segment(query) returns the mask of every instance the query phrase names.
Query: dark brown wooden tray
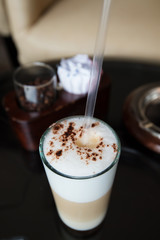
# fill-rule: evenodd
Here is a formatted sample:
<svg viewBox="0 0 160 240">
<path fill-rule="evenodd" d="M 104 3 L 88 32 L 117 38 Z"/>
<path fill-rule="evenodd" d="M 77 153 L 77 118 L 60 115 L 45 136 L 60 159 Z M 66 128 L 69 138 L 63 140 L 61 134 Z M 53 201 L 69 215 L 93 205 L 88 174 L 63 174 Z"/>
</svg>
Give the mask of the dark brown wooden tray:
<svg viewBox="0 0 160 240">
<path fill-rule="evenodd" d="M 23 148 L 30 151 L 34 151 L 38 150 L 39 142 L 40 138 L 43 133 L 48 127 L 50 125 L 56 121 L 62 118 L 73 115 L 83 115 L 85 110 L 86 99 L 86 95 L 78 95 L 69 93 L 63 90 L 62 90 L 57 93 L 57 99 L 53 105 L 47 109 L 43 111 L 39 112 L 29 112 L 25 111 L 21 108 L 19 106 L 16 100 L 16 96 L 14 91 L 9 92 L 4 98 L 3 101 L 4 108 L 8 115 L 11 125 Z M 110 89 L 110 80 L 104 73 L 100 83 L 100 85 L 96 105 L 95 112 L 94 116 L 103 120 L 105 119 L 107 111 L 108 101 Z"/>
</svg>

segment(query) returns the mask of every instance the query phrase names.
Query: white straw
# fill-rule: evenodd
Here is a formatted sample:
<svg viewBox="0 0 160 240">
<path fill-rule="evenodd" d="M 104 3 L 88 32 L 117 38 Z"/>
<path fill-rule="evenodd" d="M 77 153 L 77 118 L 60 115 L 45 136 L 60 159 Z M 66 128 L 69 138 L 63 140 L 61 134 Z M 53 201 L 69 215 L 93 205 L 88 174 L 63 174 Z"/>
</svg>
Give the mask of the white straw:
<svg viewBox="0 0 160 240">
<path fill-rule="evenodd" d="M 95 106 L 99 84 L 101 76 L 102 66 L 104 55 L 105 44 L 106 36 L 107 25 L 108 19 L 109 11 L 111 0 L 103 0 L 103 5 L 101 17 L 100 24 L 97 36 L 94 54 L 92 67 L 91 70 L 90 80 L 88 94 L 87 99 L 85 112 L 85 116 L 87 117 L 85 121 L 85 126 L 86 128 L 90 127 L 90 117 L 93 117 Z"/>
</svg>

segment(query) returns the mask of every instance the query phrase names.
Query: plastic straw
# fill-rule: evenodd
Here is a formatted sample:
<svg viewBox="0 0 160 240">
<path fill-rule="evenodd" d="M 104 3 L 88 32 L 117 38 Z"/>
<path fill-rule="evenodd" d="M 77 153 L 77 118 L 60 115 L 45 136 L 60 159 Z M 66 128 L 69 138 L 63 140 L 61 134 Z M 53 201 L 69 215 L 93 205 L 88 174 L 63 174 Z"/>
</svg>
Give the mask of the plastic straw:
<svg viewBox="0 0 160 240">
<path fill-rule="evenodd" d="M 85 116 L 88 118 L 85 118 L 85 127 L 88 128 L 90 127 L 90 117 L 93 117 L 97 96 L 102 69 L 102 64 L 103 62 L 105 45 L 106 35 L 107 26 L 109 11 L 111 0 L 103 0 L 103 5 L 100 23 L 97 36 L 94 54 L 92 67 L 91 70 L 89 87 L 86 105 L 85 114 Z"/>
</svg>

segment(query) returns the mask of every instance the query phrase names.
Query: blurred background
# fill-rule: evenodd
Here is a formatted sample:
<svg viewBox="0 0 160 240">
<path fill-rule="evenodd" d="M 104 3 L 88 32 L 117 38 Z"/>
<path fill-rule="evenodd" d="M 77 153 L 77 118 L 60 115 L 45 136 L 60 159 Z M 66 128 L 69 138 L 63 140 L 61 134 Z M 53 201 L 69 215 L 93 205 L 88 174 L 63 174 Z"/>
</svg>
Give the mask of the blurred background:
<svg viewBox="0 0 160 240">
<path fill-rule="evenodd" d="M 93 55 L 103 0 L 0 0 L 0 131 L 3 138 L 0 138 L 0 156 L 1 160 L 0 177 L 0 189 L 1 193 L 0 204 L 0 240 L 26 239 L 52 239 L 71 239 L 62 232 L 61 236 L 57 229 L 57 215 L 47 180 L 42 167 L 38 152 L 30 152 L 20 147 L 18 140 L 9 126 L 9 119 L 23 119 L 25 134 L 23 134 L 21 127 L 17 128 L 23 139 L 28 139 L 23 136 L 38 136 L 31 133 L 40 133 L 40 129 L 51 124 L 47 122 L 66 114 L 77 111 L 84 105 L 85 98 L 75 96 L 63 91 L 57 101 L 54 108 L 48 114 L 40 116 L 25 113 L 17 106 L 13 93 L 13 72 L 17 66 L 36 61 L 56 63 L 63 58 L 71 57 L 77 54 L 88 54 L 91 58 Z M 132 105 L 132 99 L 126 102 L 126 110 L 124 115 L 124 105 L 129 93 L 141 86 L 156 82 L 158 87 L 160 75 L 160 0 L 111 0 L 110 14 L 105 49 L 103 71 L 108 75 L 100 93 L 101 101 L 98 108 L 106 118 L 106 120 L 118 133 L 122 146 L 122 154 L 118 169 L 109 212 L 104 224 L 102 239 L 117 239 L 121 237 L 125 240 L 157 239 L 159 233 L 160 211 L 160 196 L 159 192 L 160 180 L 160 170 L 159 153 L 150 150 L 146 144 L 151 142 L 160 149 L 160 136 L 154 143 L 152 135 L 141 134 L 141 128 L 134 130 L 137 125 L 138 105 L 140 97 L 148 95 L 142 94 L 134 95 L 137 103 Z M 158 130 L 160 125 L 160 92 L 155 102 L 155 109 L 150 104 L 152 112 L 150 120 L 158 120 Z M 2 102 L 4 95 L 8 100 L 5 108 L 10 115 L 6 115 Z M 139 142 L 139 136 L 144 136 L 143 141 Z M 128 127 L 123 119 L 128 120 L 129 115 Z M 108 98 L 105 102 L 103 97 Z M 139 134 L 137 138 L 135 132 Z"/>
<path fill-rule="evenodd" d="M 97 30 L 99 22 L 103 0 L 14 0 L 0 0 L 0 69 L 5 69 L 30 62 L 37 61 L 51 61 L 73 56 L 80 53 L 92 56 L 94 52 Z M 111 4 L 105 52 L 105 58 L 112 59 L 120 59 L 141 61 L 154 62 L 159 63 L 160 59 L 160 24 L 160 16 L 159 12 L 160 8 L 160 0 L 112 0 Z"/>
</svg>

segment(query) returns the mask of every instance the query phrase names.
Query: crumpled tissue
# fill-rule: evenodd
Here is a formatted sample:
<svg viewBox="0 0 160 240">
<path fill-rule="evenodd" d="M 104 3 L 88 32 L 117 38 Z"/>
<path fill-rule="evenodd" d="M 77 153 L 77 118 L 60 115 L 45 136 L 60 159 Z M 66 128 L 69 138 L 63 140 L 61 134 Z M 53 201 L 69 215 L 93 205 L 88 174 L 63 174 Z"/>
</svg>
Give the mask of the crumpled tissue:
<svg viewBox="0 0 160 240">
<path fill-rule="evenodd" d="M 92 60 L 88 57 L 88 55 L 79 54 L 71 58 L 66 59 L 62 59 L 59 66 L 57 71 L 60 82 L 60 85 L 68 92 L 75 94 L 85 94 L 88 92 L 90 77 L 91 68 L 92 64 Z"/>
</svg>

